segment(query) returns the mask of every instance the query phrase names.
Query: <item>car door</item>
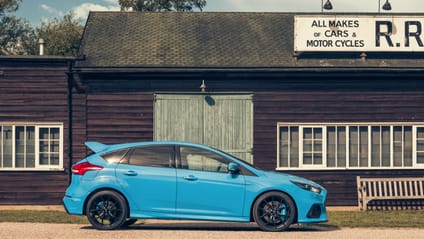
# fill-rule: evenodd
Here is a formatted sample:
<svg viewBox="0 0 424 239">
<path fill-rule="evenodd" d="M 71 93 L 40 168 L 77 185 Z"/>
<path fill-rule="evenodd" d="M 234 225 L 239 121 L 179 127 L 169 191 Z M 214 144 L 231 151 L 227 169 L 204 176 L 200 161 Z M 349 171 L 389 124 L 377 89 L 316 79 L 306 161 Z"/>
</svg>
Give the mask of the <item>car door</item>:
<svg viewBox="0 0 424 239">
<path fill-rule="evenodd" d="M 219 154 L 202 148 L 181 146 L 178 151 L 179 159 L 179 166 L 177 170 L 177 198 L 176 213 L 182 215 L 193 215 L 193 218 L 205 219 L 209 216 L 214 217 L 240 217 L 243 213 L 245 190 L 245 180 L 243 175 L 239 174 L 232 174 L 228 172 L 228 164 L 230 160 Z"/>
<path fill-rule="evenodd" d="M 165 145 L 151 145 L 149 146 L 137 147 L 131 150 L 126 158 L 116 167 L 116 176 L 124 191 L 129 197 L 131 201 L 129 205 L 135 205 L 138 211 L 144 212 L 163 213 L 175 213 L 176 187 L 176 173 L 173 146 Z"/>
</svg>

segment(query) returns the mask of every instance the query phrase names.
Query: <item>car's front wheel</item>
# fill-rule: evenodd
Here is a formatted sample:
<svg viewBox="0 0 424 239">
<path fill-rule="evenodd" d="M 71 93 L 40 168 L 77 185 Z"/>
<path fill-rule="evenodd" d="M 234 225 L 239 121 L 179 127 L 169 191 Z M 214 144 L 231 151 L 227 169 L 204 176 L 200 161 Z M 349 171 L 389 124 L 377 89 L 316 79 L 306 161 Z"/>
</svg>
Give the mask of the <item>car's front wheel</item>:
<svg viewBox="0 0 424 239">
<path fill-rule="evenodd" d="M 122 195 L 116 192 L 112 191 L 100 191 L 91 196 L 87 203 L 86 208 L 86 214 L 89 221 L 96 229 L 103 230 L 112 230 L 120 227 L 126 222 L 128 213 L 128 208 L 125 200 Z"/>
<path fill-rule="evenodd" d="M 253 209 L 253 217 L 255 221 L 262 230 L 267 231 L 274 231 L 272 232 L 282 231 L 286 230 L 295 220 L 296 212 L 296 207 L 293 201 L 287 194 L 280 192 L 269 192 L 260 196 L 255 202 Z"/>
</svg>

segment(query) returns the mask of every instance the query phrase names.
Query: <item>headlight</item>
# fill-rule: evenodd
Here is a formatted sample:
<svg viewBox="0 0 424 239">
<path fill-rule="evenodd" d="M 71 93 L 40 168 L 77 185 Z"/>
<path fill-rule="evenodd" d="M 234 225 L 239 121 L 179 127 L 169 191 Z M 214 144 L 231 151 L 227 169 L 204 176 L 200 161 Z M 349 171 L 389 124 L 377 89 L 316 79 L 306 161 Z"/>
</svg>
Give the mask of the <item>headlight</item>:
<svg viewBox="0 0 424 239">
<path fill-rule="evenodd" d="M 318 187 L 313 186 L 309 184 L 295 181 L 290 181 L 299 187 L 305 190 L 313 192 L 319 194 L 321 193 L 322 189 Z"/>
</svg>

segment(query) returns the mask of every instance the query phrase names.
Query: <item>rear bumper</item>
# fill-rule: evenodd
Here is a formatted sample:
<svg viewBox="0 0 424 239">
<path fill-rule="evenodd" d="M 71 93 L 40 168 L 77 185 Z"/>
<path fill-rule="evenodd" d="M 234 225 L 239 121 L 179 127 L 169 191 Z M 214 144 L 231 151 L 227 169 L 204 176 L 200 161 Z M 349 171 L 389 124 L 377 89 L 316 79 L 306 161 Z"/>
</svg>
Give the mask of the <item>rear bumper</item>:
<svg viewBox="0 0 424 239">
<path fill-rule="evenodd" d="M 83 215 L 83 203 L 81 199 L 70 197 L 72 196 L 66 195 L 65 196 L 63 199 L 63 205 L 64 203 L 65 210 L 68 214 L 75 215 Z"/>
</svg>

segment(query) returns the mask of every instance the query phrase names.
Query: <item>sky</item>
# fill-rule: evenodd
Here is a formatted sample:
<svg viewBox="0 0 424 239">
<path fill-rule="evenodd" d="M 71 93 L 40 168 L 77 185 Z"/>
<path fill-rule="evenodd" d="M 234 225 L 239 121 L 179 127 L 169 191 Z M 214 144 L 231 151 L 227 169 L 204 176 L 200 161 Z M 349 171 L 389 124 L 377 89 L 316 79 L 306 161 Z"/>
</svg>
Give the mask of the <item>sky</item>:
<svg viewBox="0 0 424 239">
<path fill-rule="evenodd" d="M 30 21 L 33 26 L 38 26 L 41 21 L 47 21 L 54 18 L 60 18 L 69 12 L 73 12 L 76 19 L 82 23 L 85 23 L 89 11 L 119 11 L 119 7 L 118 0 L 23 0 L 18 11 L 14 15 L 25 18 Z M 322 1 L 328 0 L 207 0 L 207 5 L 204 11 L 251 12 L 305 12 L 318 13 L 322 11 L 321 5 Z M 333 10 L 327 12 L 370 13 L 385 13 L 378 4 L 383 5 L 386 0 L 330 0 L 333 6 Z M 392 13 L 424 13 L 424 0 L 389 0 L 392 6 Z"/>
</svg>

